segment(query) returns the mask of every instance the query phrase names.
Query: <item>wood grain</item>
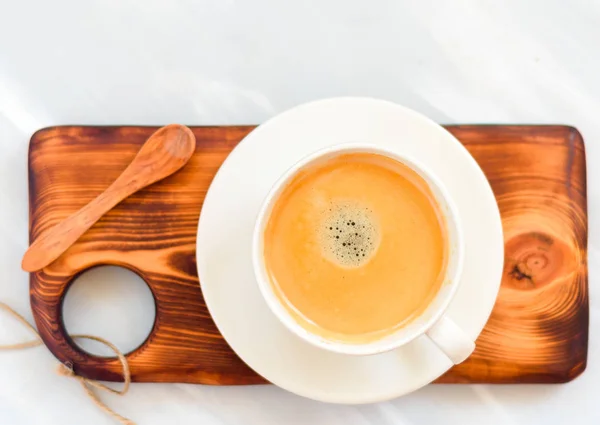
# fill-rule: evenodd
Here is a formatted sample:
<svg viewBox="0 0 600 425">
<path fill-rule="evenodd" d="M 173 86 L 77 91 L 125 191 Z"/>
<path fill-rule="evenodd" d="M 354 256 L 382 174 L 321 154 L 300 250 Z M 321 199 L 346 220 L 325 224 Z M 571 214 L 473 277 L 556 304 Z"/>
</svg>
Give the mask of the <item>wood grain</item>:
<svg viewBox="0 0 600 425">
<path fill-rule="evenodd" d="M 584 145 L 578 130 L 564 126 L 451 126 L 446 128 L 457 136 L 482 167 L 491 184 L 500 207 L 505 235 L 506 256 L 502 285 L 492 316 L 477 342 L 476 352 L 464 363 L 451 369 L 438 382 L 451 383 L 477 382 L 482 383 L 565 382 L 581 374 L 586 365 L 588 329 L 586 171 Z M 156 301 L 156 320 L 149 338 L 128 356 L 134 382 L 180 382 L 221 385 L 234 384 L 255 384 L 264 382 L 233 353 L 218 332 L 204 304 L 196 272 L 195 243 L 198 217 L 208 186 L 227 154 L 253 127 L 192 127 L 197 143 L 195 155 L 181 171 L 132 195 L 103 217 L 54 263 L 30 277 L 31 304 L 36 323 L 46 345 L 61 362 L 73 365 L 75 372 L 88 378 L 121 381 L 119 361 L 89 355 L 75 346 L 65 333 L 61 311 L 64 294 L 78 274 L 94 266 L 106 264 L 123 266 L 139 274 L 149 284 Z M 34 239 L 90 201 L 112 183 L 132 159 L 155 127 L 54 127 L 38 131 L 31 139 L 29 156 L 30 206 L 30 241 Z"/>
</svg>

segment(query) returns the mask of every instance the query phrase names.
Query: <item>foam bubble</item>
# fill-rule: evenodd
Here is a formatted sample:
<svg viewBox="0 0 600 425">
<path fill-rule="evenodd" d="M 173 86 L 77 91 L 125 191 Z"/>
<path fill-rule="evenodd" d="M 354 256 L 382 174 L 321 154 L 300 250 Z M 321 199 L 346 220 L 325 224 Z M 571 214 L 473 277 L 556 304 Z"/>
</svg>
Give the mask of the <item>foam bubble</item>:
<svg viewBox="0 0 600 425">
<path fill-rule="evenodd" d="M 331 261 L 343 267 L 353 268 L 358 267 L 368 262 L 377 249 L 380 239 L 378 225 L 372 210 L 364 206 L 349 202 L 338 202 L 330 205 L 325 213 L 319 229 L 320 238 L 323 255 Z"/>
</svg>

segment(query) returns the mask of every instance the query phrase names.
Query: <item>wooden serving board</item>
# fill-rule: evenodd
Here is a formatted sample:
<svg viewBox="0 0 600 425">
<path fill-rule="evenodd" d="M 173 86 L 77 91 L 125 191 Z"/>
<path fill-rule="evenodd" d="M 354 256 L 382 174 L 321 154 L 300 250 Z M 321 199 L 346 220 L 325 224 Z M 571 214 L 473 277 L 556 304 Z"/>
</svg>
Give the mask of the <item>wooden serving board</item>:
<svg viewBox="0 0 600 425">
<path fill-rule="evenodd" d="M 576 128 L 561 126 L 448 126 L 449 130 L 462 142 L 480 164 L 492 186 L 502 213 L 506 249 L 504 273 L 498 301 L 470 359 L 449 371 L 437 382 L 452 383 L 508 383 L 567 382 L 580 374 L 586 367 L 588 331 L 586 163 L 583 141 Z M 73 365 L 75 372 L 88 378 L 121 381 L 121 367 L 118 360 L 91 356 L 75 346 L 64 330 L 61 311 L 63 298 L 71 282 L 85 269 L 104 264 L 123 266 L 139 274 L 149 284 L 156 301 L 156 320 L 149 338 L 128 356 L 133 382 L 180 382 L 206 384 L 255 384 L 265 382 L 234 354 L 217 330 L 205 306 L 196 270 L 195 253 L 197 223 L 204 198 L 213 176 L 230 151 L 253 127 L 194 127 L 198 147 L 192 159 L 180 172 L 126 199 L 99 222 L 53 264 L 30 276 L 31 305 L 38 329 L 46 345 L 61 362 Z M 98 195 L 120 174 L 155 127 L 54 127 L 38 131 L 31 139 L 29 155 L 30 235 L 31 241 Z"/>
</svg>

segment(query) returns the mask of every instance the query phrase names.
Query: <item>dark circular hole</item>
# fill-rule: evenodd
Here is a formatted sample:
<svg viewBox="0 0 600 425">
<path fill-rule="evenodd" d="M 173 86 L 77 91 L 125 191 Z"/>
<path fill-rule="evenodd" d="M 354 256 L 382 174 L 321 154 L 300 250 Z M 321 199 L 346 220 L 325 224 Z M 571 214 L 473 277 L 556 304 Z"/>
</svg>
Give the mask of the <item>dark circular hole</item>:
<svg viewBox="0 0 600 425">
<path fill-rule="evenodd" d="M 154 325 L 156 310 L 155 302 L 152 292 L 144 280 L 135 273 L 125 268 L 113 266 L 102 266 L 93 268 L 82 273 L 71 283 L 63 300 L 62 311 L 63 323 L 68 334 L 86 334 L 101 337 L 114 344 L 124 353 L 132 352 L 146 340 Z M 93 355 L 114 357 L 114 352 L 100 343 L 82 339 L 72 341 L 83 350 Z"/>
</svg>

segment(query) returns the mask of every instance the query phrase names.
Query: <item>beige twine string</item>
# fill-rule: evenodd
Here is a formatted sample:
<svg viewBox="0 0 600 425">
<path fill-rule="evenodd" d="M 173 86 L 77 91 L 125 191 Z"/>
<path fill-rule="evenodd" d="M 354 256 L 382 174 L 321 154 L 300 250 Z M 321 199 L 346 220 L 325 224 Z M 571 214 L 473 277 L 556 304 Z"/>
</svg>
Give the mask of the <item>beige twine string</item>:
<svg viewBox="0 0 600 425">
<path fill-rule="evenodd" d="M 123 367 L 124 386 L 120 391 L 109 387 L 99 382 L 76 375 L 71 367 L 63 364 L 59 364 L 58 373 L 63 376 L 71 377 L 79 381 L 89 397 L 98 407 L 124 425 L 135 425 L 134 422 L 118 414 L 104 403 L 93 390 L 93 388 L 119 395 L 125 395 L 129 388 L 131 381 L 131 376 L 128 363 L 124 355 L 119 351 L 117 347 L 108 341 L 96 336 L 88 335 L 72 335 L 71 337 L 75 339 L 86 339 L 96 341 L 110 348 L 117 356 Z M 25 318 L 3 302 L 0 302 L 0 308 L 11 315 L 36 335 L 36 339 L 31 341 L 16 344 L 4 345 L 0 345 L 0 350 L 16 350 L 29 348 L 39 346 L 44 344 L 38 332 Z"/>
</svg>

